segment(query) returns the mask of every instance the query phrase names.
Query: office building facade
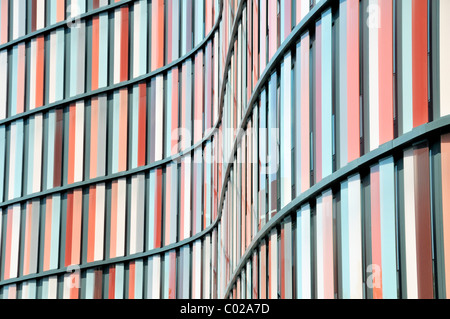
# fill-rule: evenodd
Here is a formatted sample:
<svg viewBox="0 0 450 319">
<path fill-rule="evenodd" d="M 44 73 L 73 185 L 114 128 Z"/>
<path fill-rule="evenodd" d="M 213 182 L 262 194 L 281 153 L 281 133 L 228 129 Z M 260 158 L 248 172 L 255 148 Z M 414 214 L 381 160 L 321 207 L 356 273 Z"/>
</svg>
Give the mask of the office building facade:
<svg viewBox="0 0 450 319">
<path fill-rule="evenodd" d="M 0 299 L 16 299 L 265 298 L 369 298 L 447 298 L 450 294 L 450 146 L 450 62 L 449 0 L 205 0 L 0 0 Z"/>
</svg>

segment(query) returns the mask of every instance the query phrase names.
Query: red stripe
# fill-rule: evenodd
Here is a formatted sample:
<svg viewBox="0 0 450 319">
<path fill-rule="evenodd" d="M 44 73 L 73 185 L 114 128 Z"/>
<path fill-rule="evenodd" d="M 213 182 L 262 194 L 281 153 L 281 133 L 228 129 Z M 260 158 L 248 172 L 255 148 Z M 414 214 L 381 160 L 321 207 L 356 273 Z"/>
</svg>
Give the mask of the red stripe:
<svg viewBox="0 0 450 319">
<path fill-rule="evenodd" d="M 429 299 L 433 298 L 433 280 L 431 230 L 430 194 L 429 171 L 429 150 L 427 146 L 423 145 L 414 149 L 415 185 L 415 201 L 416 223 L 416 238 L 417 260 L 418 288 L 418 299 Z"/>
<path fill-rule="evenodd" d="M 115 297 L 115 266 L 113 265 L 114 266 L 110 266 L 109 273 L 109 291 L 108 298 L 110 299 L 114 299 Z"/>
<path fill-rule="evenodd" d="M 129 37 L 128 32 L 129 27 L 128 23 L 129 19 L 128 14 L 128 7 L 126 6 L 121 8 L 121 20 L 122 18 L 121 27 L 121 47 L 120 76 L 120 82 L 128 80 L 128 47 L 129 49 L 128 40 Z"/>
<path fill-rule="evenodd" d="M 91 89 L 93 90 L 97 90 L 98 88 L 99 76 L 99 16 L 94 16 L 92 22 L 92 30 L 93 28 L 92 35 L 92 82 Z M 97 8 L 98 6 L 98 0 L 97 1 Z"/>
<path fill-rule="evenodd" d="M 45 55 L 44 36 L 36 37 L 36 47 L 37 45 L 36 59 L 36 107 L 44 106 L 44 71 Z"/>
<path fill-rule="evenodd" d="M 359 30 L 353 26 L 359 26 L 359 0 L 348 0 L 348 17 L 347 32 L 348 46 L 347 50 L 348 82 L 348 112 L 347 110 L 348 117 L 347 121 L 348 129 L 348 163 L 360 157 L 360 132 L 359 128 L 360 124 L 360 106 L 359 83 Z"/>
<path fill-rule="evenodd" d="M 54 157 L 54 170 L 53 187 L 57 187 L 61 186 L 62 162 L 62 155 L 63 149 L 62 151 L 63 129 L 63 110 L 58 108 L 55 112 L 56 123 L 55 130 L 55 134 Z"/>
<path fill-rule="evenodd" d="M 393 139 L 394 138 L 393 121 L 393 23 L 392 19 L 393 17 L 392 0 L 379 0 L 381 19 L 381 25 L 378 32 L 379 36 L 379 102 L 379 144 L 381 145 Z"/>
<path fill-rule="evenodd" d="M 96 210 L 95 212 L 96 204 L 96 189 L 95 185 L 89 187 L 89 203 L 88 236 L 88 243 L 87 262 L 93 262 L 94 260 L 95 254 L 94 256 L 95 248 L 95 220 Z"/>
<path fill-rule="evenodd" d="M 147 109 L 146 100 L 146 83 L 139 83 L 139 118 L 138 122 L 139 127 L 138 132 L 138 166 L 144 166 L 146 163 L 146 107 Z"/>
<path fill-rule="evenodd" d="M 66 231 L 65 252 L 65 266 L 67 267 L 72 264 L 71 263 L 72 251 L 72 230 L 73 208 L 73 194 L 74 193 L 70 192 L 67 195 L 67 202 L 66 223 Z"/>
<path fill-rule="evenodd" d="M 428 30 L 427 25 L 427 0 L 412 0 L 412 53 L 413 65 L 412 69 L 413 77 L 413 127 L 419 126 L 428 122 L 428 41 L 427 34 Z"/>
</svg>

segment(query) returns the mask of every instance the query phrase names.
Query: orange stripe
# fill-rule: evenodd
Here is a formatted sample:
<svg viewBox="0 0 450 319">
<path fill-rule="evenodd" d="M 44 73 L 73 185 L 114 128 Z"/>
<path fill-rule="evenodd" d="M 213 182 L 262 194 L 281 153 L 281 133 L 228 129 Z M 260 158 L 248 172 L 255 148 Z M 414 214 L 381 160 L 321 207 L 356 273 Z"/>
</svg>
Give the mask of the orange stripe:
<svg viewBox="0 0 450 319">
<path fill-rule="evenodd" d="M 117 231 L 117 184 L 117 180 L 116 180 L 112 182 L 111 207 L 111 221 L 110 242 L 110 258 L 112 258 L 116 257 L 116 247 L 117 237 L 116 239 Z"/>
<path fill-rule="evenodd" d="M 79 288 L 75 287 L 71 287 L 70 290 L 70 299 L 79 299 Z M 71 275 L 76 278 L 74 279 L 71 278 L 71 280 L 75 280 L 74 281 L 74 282 L 78 282 L 78 284 L 80 280 L 79 273 L 76 272 Z"/>
<path fill-rule="evenodd" d="M 70 184 L 74 182 L 74 171 L 75 149 L 75 138 L 76 116 L 76 111 L 75 104 L 71 104 L 69 110 L 69 132 L 68 163 L 68 172 L 67 183 Z"/>
<path fill-rule="evenodd" d="M 120 106 L 119 129 L 119 155 L 118 153 L 119 159 L 119 171 L 125 171 L 127 168 L 127 124 L 128 120 L 127 111 L 128 106 L 127 105 L 127 89 L 120 89 Z"/>
<path fill-rule="evenodd" d="M 50 195 L 46 200 L 46 205 L 45 226 L 45 235 L 44 256 L 44 263 L 43 270 L 46 271 L 50 269 L 51 246 L 51 239 L 52 231 L 51 227 L 52 221 L 52 198 Z"/>
<path fill-rule="evenodd" d="M 32 206 L 31 202 L 28 202 L 26 209 L 26 221 L 24 250 L 23 271 L 23 275 L 29 275 L 30 250 L 31 228 L 32 212 Z"/>
<path fill-rule="evenodd" d="M 36 38 L 37 44 L 36 62 L 36 107 L 41 107 L 44 103 L 44 57 L 45 53 L 44 40 L 44 35 Z"/>
<path fill-rule="evenodd" d="M 92 100 L 91 109 L 91 134 L 90 138 L 91 142 L 90 157 L 90 179 L 97 177 L 97 166 L 98 134 L 98 98 L 94 97 Z"/>
<path fill-rule="evenodd" d="M 99 76 L 99 16 L 95 16 L 92 21 L 92 29 L 93 27 L 92 36 L 92 82 L 91 89 L 93 90 L 97 90 L 98 88 Z"/>
<path fill-rule="evenodd" d="M 151 64 L 151 71 L 161 67 L 164 65 L 164 4 L 164 0 L 153 0 L 152 3 L 152 39 L 152 44 L 151 55 L 152 59 Z"/>
<path fill-rule="evenodd" d="M 96 204 L 96 187 L 94 186 L 90 186 L 89 191 L 89 209 L 88 232 L 88 243 L 87 262 L 93 262 L 94 260 L 95 254 L 94 256 L 95 248 L 95 220 L 96 210 L 95 212 Z"/>
<path fill-rule="evenodd" d="M 65 18 L 65 0 L 58 0 L 57 2 L 56 0 L 57 10 L 57 18 L 56 16 L 57 21 L 55 22 L 59 22 L 64 20 Z"/>
<path fill-rule="evenodd" d="M 133 260 L 129 265 L 129 299 L 135 299 L 135 263 Z"/>
</svg>

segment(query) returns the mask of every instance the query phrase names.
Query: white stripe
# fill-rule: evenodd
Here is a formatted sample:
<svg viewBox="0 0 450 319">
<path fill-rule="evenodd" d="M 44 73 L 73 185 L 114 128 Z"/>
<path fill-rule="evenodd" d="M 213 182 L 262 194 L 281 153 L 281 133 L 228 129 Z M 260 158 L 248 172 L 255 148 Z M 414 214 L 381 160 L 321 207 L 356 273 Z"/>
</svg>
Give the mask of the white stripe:
<svg viewBox="0 0 450 319">
<path fill-rule="evenodd" d="M 310 0 L 301 0 L 301 19 L 306 16 L 309 12 L 310 2 Z"/>
<path fill-rule="evenodd" d="M 37 64 L 36 60 L 37 56 L 37 41 L 38 40 L 34 39 L 31 42 L 31 46 L 30 67 L 30 85 L 29 108 L 30 110 L 35 109 L 36 105 L 36 72 Z"/>
<path fill-rule="evenodd" d="M 0 52 L 0 119 L 4 119 L 6 118 L 7 106 L 7 94 L 8 72 L 8 50 L 5 50 Z"/>
<path fill-rule="evenodd" d="M 160 299 L 160 277 L 161 270 L 160 272 L 161 265 L 160 258 L 159 254 L 151 257 L 152 263 L 152 268 L 153 272 L 151 278 L 152 276 L 152 294 L 151 298 L 154 299 Z"/>
<path fill-rule="evenodd" d="M 10 271 L 10 278 L 16 278 L 18 275 L 19 250 L 20 232 L 20 217 L 21 212 L 20 209 L 20 204 L 13 205 L 12 214 L 13 214 L 12 219 L 12 227 L 11 232 L 12 230 L 11 243 L 11 250 Z"/>
<path fill-rule="evenodd" d="M 210 296 L 211 286 L 211 238 L 210 234 L 209 234 L 205 236 L 204 245 L 204 252 L 203 257 L 204 255 L 203 268 L 204 266 L 203 273 L 203 299 L 209 299 L 212 297 Z"/>
<path fill-rule="evenodd" d="M 416 246 L 416 234 L 415 215 L 414 172 L 414 158 L 413 149 L 411 148 L 404 152 L 404 196 L 405 204 L 404 208 L 405 218 L 405 242 L 406 264 L 407 297 L 409 299 L 417 299 L 418 297 L 417 265 Z"/>
<path fill-rule="evenodd" d="M 53 276 L 49 278 L 48 279 L 48 294 L 47 298 L 50 299 L 57 299 L 57 285 L 58 283 L 57 276 Z"/>
<path fill-rule="evenodd" d="M 121 12 L 120 8 L 115 10 L 114 15 L 114 74 L 114 84 L 121 82 L 120 81 L 120 69 L 121 55 L 120 57 L 121 51 L 121 40 L 120 42 L 121 36 Z"/>
<path fill-rule="evenodd" d="M 302 207 L 301 210 L 301 257 L 302 265 L 301 263 L 302 287 L 302 299 L 311 299 L 311 255 L 310 246 L 310 209 L 309 204 Z"/>
<path fill-rule="evenodd" d="M 323 200 L 322 196 L 317 199 L 316 212 L 317 225 L 316 229 L 317 231 L 316 235 L 317 255 L 316 254 L 317 262 L 317 275 L 316 273 L 317 281 L 317 299 L 324 299 L 324 267 L 323 262 L 324 264 L 323 256 L 324 252 L 323 233 L 323 217 L 322 200 Z"/>
<path fill-rule="evenodd" d="M 45 27 L 45 0 L 37 0 L 36 7 L 36 30 L 40 29 Z"/>
<path fill-rule="evenodd" d="M 52 103 L 56 101 L 56 68 L 57 46 L 57 35 L 56 31 L 54 31 L 50 33 L 50 49 L 49 70 L 49 103 Z"/>
<path fill-rule="evenodd" d="M 450 89 L 449 91 L 450 83 L 450 59 L 448 58 L 450 55 L 450 40 L 448 36 L 450 33 L 450 19 L 448 19 L 450 12 L 450 1 L 446 0 L 440 0 L 439 7 L 439 15 L 440 13 L 439 22 L 439 32 L 440 40 L 439 38 L 440 74 L 440 108 L 441 116 L 450 115 Z"/>
<path fill-rule="evenodd" d="M 125 256 L 125 236 L 126 214 L 126 177 L 118 180 L 117 216 L 117 226 L 116 257 Z"/>
<path fill-rule="evenodd" d="M 134 53 L 133 60 L 133 73 L 134 77 L 141 75 L 139 71 L 140 69 L 140 39 L 141 17 L 141 3 L 142 2 L 138 1 L 134 3 L 134 32 L 133 55 Z"/>
<path fill-rule="evenodd" d="M 34 120 L 35 120 L 34 126 L 35 130 L 34 135 L 34 144 L 33 149 L 34 147 L 33 170 L 33 182 L 32 191 L 33 193 L 40 192 L 41 188 L 41 183 L 42 161 L 42 143 L 43 121 L 43 116 L 41 112 L 35 116 Z"/>
<path fill-rule="evenodd" d="M 160 75 L 156 77 L 156 92 L 155 125 L 156 125 L 155 132 L 155 161 L 162 160 L 163 156 L 163 77 L 164 76 Z"/>
<path fill-rule="evenodd" d="M 270 239 L 271 251 L 270 262 L 269 260 L 271 267 L 269 276 L 270 284 L 271 284 L 270 299 L 278 299 L 278 279 L 277 272 L 278 268 L 277 265 L 278 257 L 278 253 L 277 246 L 278 248 L 277 235 L 277 231 L 275 227 L 271 232 Z"/>
</svg>

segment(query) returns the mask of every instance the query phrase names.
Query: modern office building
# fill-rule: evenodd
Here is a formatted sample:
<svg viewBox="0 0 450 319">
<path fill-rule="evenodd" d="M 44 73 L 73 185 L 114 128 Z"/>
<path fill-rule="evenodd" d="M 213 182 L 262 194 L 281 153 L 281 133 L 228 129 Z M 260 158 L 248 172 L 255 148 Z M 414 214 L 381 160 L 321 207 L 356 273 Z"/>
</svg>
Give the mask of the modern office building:
<svg viewBox="0 0 450 319">
<path fill-rule="evenodd" d="M 450 0 L 0 0 L 0 298 L 113 298 L 450 298 L 450 59 Z"/>
</svg>

